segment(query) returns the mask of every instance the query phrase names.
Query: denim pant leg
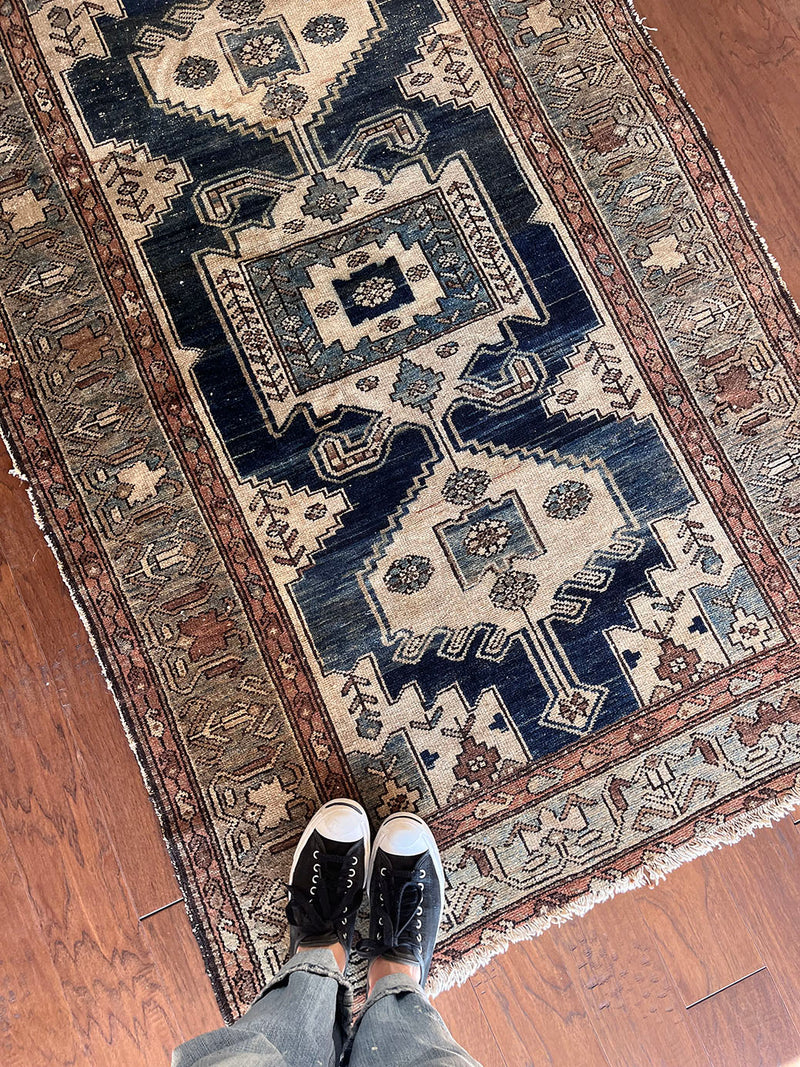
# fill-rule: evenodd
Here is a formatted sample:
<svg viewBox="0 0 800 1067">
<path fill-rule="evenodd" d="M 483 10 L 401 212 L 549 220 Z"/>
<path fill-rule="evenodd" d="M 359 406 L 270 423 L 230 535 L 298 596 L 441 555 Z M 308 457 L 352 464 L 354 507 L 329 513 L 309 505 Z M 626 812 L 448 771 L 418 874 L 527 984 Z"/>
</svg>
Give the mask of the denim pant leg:
<svg viewBox="0 0 800 1067">
<path fill-rule="evenodd" d="M 196 1037 L 178 1047 L 173 1053 L 172 1067 L 334 1067 L 338 1064 L 343 1044 L 350 1031 L 352 996 L 349 984 L 343 979 L 330 949 L 313 949 L 295 955 L 267 985 L 248 1011 L 232 1025 Z"/>
<path fill-rule="evenodd" d="M 481 1067 L 453 1039 L 440 1016 L 432 1006 L 418 984 L 407 975 L 389 975 L 376 982 L 353 1036 L 348 1067 L 465 1067 Z"/>
</svg>

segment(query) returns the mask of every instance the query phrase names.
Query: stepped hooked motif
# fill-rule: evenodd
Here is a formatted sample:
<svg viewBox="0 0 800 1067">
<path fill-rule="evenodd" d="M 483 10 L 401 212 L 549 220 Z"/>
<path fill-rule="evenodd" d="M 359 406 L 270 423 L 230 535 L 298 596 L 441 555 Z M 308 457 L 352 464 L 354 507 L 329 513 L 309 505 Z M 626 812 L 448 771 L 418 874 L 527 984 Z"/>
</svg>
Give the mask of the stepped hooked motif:
<svg viewBox="0 0 800 1067">
<path fill-rule="evenodd" d="M 3 427 L 91 632 L 151 790 L 223 1011 L 235 1016 L 286 953 L 283 882 L 296 837 L 322 798 L 357 796 L 375 820 L 408 807 L 429 819 L 442 849 L 449 890 L 434 983 L 445 986 L 515 940 L 783 810 L 799 796 L 800 740 L 797 313 L 767 260 L 720 163 L 623 0 L 196 0 L 160 3 L 9 0 L 0 13 L 4 58 L 0 385 Z"/>
</svg>

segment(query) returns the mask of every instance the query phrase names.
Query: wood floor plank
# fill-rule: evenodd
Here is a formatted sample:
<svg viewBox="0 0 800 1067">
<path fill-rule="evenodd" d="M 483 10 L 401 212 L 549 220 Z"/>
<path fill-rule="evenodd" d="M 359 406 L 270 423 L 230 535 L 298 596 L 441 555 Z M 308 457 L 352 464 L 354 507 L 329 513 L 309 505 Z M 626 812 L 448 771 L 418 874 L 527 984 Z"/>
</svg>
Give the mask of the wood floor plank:
<svg viewBox="0 0 800 1067">
<path fill-rule="evenodd" d="M 59 573 L 55 559 L 35 521 L 24 484 L 7 473 L 11 461 L 0 442 L 0 513 L 3 517 L 0 545 L 12 569 L 19 594 L 28 612 L 76 746 L 86 766 L 86 772 L 103 803 L 104 819 L 139 915 L 144 915 L 177 899 L 182 894 L 164 845 L 157 818 L 138 766 L 120 724 L 119 715 L 81 621 Z"/>
<path fill-rule="evenodd" d="M 87 1061 L 96 1067 L 167 1061 L 180 1033 L 147 946 L 137 927 L 137 918 L 97 806 L 71 742 L 42 655 L 5 558 L 0 554 L 0 686 L 6 700 L 8 720 L 0 734 L 0 813 L 18 868 L 67 1003 L 77 1042 L 87 1050 Z"/>
<path fill-rule="evenodd" d="M 516 1067 L 516 1061 L 508 1057 L 507 1050 L 501 1048 L 500 1043 L 481 1006 L 472 983 L 468 982 L 441 994 L 432 1002 L 455 1038 L 483 1067 Z"/>
<path fill-rule="evenodd" d="M 520 1067 L 581 1063 L 582 1067 L 608 1067 L 608 1061 L 603 1053 L 580 991 L 575 985 L 550 931 L 530 942 L 514 945 L 502 957 L 497 957 L 475 975 L 472 981 L 495 1036 L 510 1065 Z"/>
<path fill-rule="evenodd" d="M 709 1060 L 704 1048 L 689 1025 L 683 1003 L 661 959 L 654 941 L 630 894 L 623 894 L 595 907 L 591 912 L 556 929 L 554 937 L 567 963 L 572 979 L 581 989 L 602 1047 L 611 1067 L 709 1067 Z"/>
<path fill-rule="evenodd" d="M 763 970 L 719 992 L 689 1009 L 690 1017 L 708 1052 L 714 1067 L 792 1067 L 800 1061 L 800 1034 L 790 1018 L 785 1005 L 768 970 Z"/>
<path fill-rule="evenodd" d="M 39 930 L 5 830 L 0 821 L 0 972 L 0 1058 L 6 1067 L 36 1067 L 40 1064 L 57 1064 L 61 1067 L 77 1067 L 85 1062 L 84 1050 L 80 1047 L 60 982 Z M 0 696 L 0 720 L 7 721 L 8 712 Z"/>
<path fill-rule="evenodd" d="M 791 818 L 787 817 L 774 826 L 744 838 L 733 847 L 713 853 L 709 858 L 715 865 L 743 919 L 746 923 L 775 984 L 781 994 L 796 1027 L 800 1032 L 800 966 L 798 962 L 798 925 L 800 921 L 800 835 Z"/>
<path fill-rule="evenodd" d="M 187 1040 L 197 1035 L 219 1027 L 223 1023 L 185 907 L 182 902 L 140 920 L 140 925 L 144 933 L 160 975 L 162 986 L 173 1008 L 180 1030 L 182 1040 Z"/>
<path fill-rule="evenodd" d="M 656 886 L 633 895 L 641 914 L 655 940 L 662 958 L 685 1004 L 689 1005 L 760 969 L 763 961 L 746 925 L 728 893 L 719 869 L 705 856 L 681 867 Z"/>
</svg>

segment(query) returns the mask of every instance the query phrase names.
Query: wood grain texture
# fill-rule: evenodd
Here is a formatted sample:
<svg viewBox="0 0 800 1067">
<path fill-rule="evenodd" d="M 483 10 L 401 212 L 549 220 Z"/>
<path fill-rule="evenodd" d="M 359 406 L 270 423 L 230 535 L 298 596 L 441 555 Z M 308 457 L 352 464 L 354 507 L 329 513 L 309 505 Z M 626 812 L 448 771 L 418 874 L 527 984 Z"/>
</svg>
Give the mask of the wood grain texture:
<svg viewBox="0 0 800 1067">
<path fill-rule="evenodd" d="M 95 1066 L 144 1063 L 144 1052 L 166 1063 L 179 1031 L 148 948 L 137 927 L 137 918 L 93 793 L 69 737 L 55 691 L 7 562 L 0 554 L 0 688 L 6 700 L 5 730 L 0 731 L 0 816 L 35 917 L 35 923 L 45 943 L 71 1016 L 71 1026 L 77 1043 Z M 35 1034 L 28 1034 L 24 1041 L 35 1042 Z"/>
<path fill-rule="evenodd" d="M 800 1032 L 800 962 L 798 930 L 800 923 L 800 834 L 790 817 L 767 830 L 762 830 L 738 843 L 735 848 L 723 850 L 709 857 L 725 880 L 731 896 L 745 922 L 796 1027 Z M 800 1059 L 800 1046 L 796 1053 Z"/>
<path fill-rule="evenodd" d="M 0 824 L 0 928 L 2 932 L 0 943 L 0 1060 L 8 1067 L 29 1067 L 40 1064 L 56 1064 L 73 1067 L 84 1060 L 84 1049 L 80 1047 L 60 982 L 41 934 L 5 830 Z M 5 721 L 9 713 L 0 696 L 0 717 Z"/>
<path fill-rule="evenodd" d="M 657 886 L 635 894 L 639 910 L 658 947 L 660 954 L 685 1005 L 689 1005 L 760 969 L 763 961 L 746 925 L 729 894 L 721 871 L 707 856 L 681 867 Z"/>
<path fill-rule="evenodd" d="M 516 1061 L 509 1057 L 505 1047 L 501 1048 L 501 1035 L 497 1034 L 497 1027 L 487 1019 L 472 983 L 472 981 L 440 994 L 433 1003 L 448 1027 L 468 1053 L 485 1067 L 515 1067 Z"/>
<path fill-rule="evenodd" d="M 528 1067 L 580 1063 L 582 1067 L 608 1067 L 608 1060 L 604 1054 L 580 990 L 575 985 L 553 937 L 548 934 L 532 942 L 513 945 L 506 954 L 493 960 L 471 980 L 508 1062 L 515 1067 Z"/>
<path fill-rule="evenodd" d="M 689 1009 L 689 1015 L 715 1067 L 794 1067 L 800 1060 L 800 1035 L 790 1019 L 784 1003 L 769 972 L 762 970 Z"/>
<path fill-rule="evenodd" d="M 24 484 L 7 473 L 11 464 L 5 449 L 0 442 L 0 545 L 13 571 L 15 582 L 40 646 L 51 684 L 55 688 L 72 740 L 102 805 L 105 824 L 139 915 L 146 914 L 182 896 L 165 848 L 152 849 L 150 842 L 161 836 L 154 809 L 143 783 L 135 758 L 120 725 L 117 709 L 100 670 L 84 626 L 59 575 L 56 561 L 35 521 Z"/>
<path fill-rule="evenodd" d="M 223 1025 L 223 1021 L 204 968 L 203 960 L 184 905 L 181 902 L 140 920 L 140 926 L 158 969 L 162 987 L 171 1005 L 175 1007 L 181 1041 Z"/>
<path fill-rule="evenodd" d="M 596 907 L 584 917 L 565 924 L 552 934 L 566 961 L 572 980 L 580 989 L 610 1067 L 677 1067 L 709 1067 L 708 1056 L 689 1024 L 684 1006 L 647 927 L 634 902 L 626 895 L 620 895 Z"/>
</svg>

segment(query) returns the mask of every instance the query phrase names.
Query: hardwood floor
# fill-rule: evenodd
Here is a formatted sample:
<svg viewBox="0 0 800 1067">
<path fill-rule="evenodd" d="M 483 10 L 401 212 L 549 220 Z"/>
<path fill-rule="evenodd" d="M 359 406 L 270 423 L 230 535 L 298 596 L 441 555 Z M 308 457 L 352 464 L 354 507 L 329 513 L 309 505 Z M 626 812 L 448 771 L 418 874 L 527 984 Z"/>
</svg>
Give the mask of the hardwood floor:
<svg viewBox="0 0 800 1067">
<path fill-rule="evenodd" d="M 0 1052 L 5 1065 L 166 1065 L 172 1046 L 220 1021 L 150 803 L 87 638 L 18 481 L 5 473 L 10 465 L 4 452 L 0 457 L 0 679 L 3 730 L 0 737 Z M 800 1062 L 800 967 L 796 945 L 800 905 L 800 827 L 790 819 L 684 867 L 658 887 L 628 893 L 498 958 L 466 984 L 435 1002 L 454 1032 L 486 1067 L 580 1064 L 584 1067 L 796 1067 Z M 800 0 L 639 0 L 640 13 L 727 162 L 795 297 L 800 298 L 800 209 L 796 192 L 800 158 Z"/>
</svg>

